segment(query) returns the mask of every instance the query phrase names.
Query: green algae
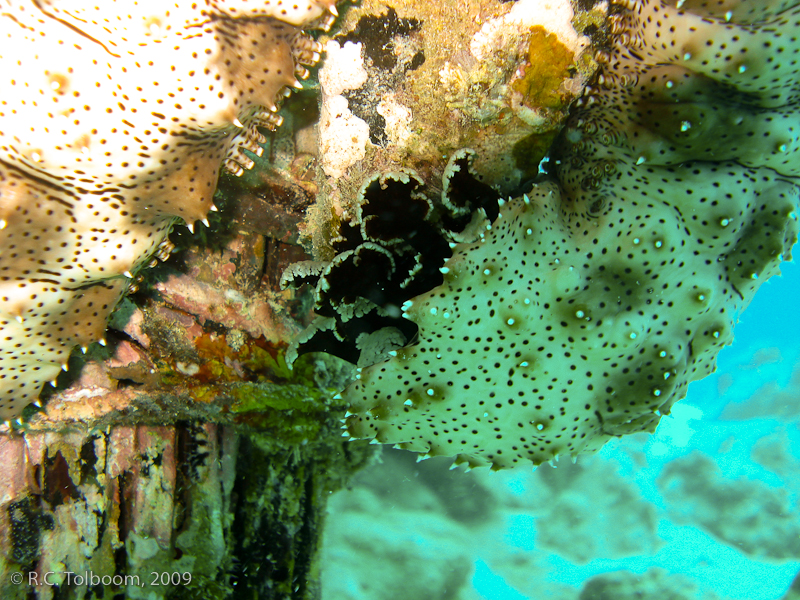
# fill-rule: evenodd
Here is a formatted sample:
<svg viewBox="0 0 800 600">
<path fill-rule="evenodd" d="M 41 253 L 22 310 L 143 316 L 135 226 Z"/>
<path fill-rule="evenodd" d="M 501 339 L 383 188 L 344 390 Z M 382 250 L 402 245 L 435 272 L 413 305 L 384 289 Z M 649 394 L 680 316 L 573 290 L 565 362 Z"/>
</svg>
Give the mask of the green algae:
<svg viewBox="0 0 800 600">
<path fill-rule="evenodd" d="M 235 401 L 230 407 L 233 412 L 242 413 L 269 409 L 280 410 L 297 410 L 308 413 L 319 409 L 321 401 L 328 395 L 309 386 L 298 384 L 278 384 L 266 383 L 243 383 L 238 385 L 230 392 Z"/>
</svg>

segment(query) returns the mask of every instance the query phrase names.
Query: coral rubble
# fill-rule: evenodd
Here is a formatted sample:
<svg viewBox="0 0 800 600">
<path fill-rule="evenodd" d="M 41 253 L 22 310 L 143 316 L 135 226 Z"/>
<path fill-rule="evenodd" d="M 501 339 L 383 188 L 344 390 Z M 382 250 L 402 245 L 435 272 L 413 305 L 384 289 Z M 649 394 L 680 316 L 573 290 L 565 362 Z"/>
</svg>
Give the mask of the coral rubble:
<svg viewBox="0 0 800 600">
<path fill-rule="evenodd" d="M 797 92 L 796 29 L 800 8 L 782 6 L 755 14 L 731 10 L 718 17 L 703 3 L 696 15 L 690 2 L 676 8 L 658 0 L 625 0 L 613 5 L 610 44 L 596 55 L 603 68 L 572 115 L 553 151 L 553 179 L 535 185 L 531 192 L 506 204 L 495 221 L 487 220 L 483 232 L 457 245 L 443 268 L 444 283 L 404 304 L 405 315 L 420 327 L 417 341 L 368 369 L 341 395 L 352 407 L 344 435 L 392 443 L 428 456 L 455 456 L 458 465 L 508 467 L 527 460 L 538 463 L 597 450 L 611 437 L 655 428 L 661 416 L 686 393 L 687 384 L 713 371 L 718 350 L 733 339 L 733 325 L 760 285 L 789 260 L 798 232 Z"/>
<path fill-rule="evenodd" d="M 221 164 L 237 175 L 251 166 L 264 138 L 258 128 L 274 128 L 281 120 L 275 113 L 280 101 L 318 59 L 321 48 L 302 29 L 329 26 L 336 12 L 334 0 L 306 0 L 292 4 L 221 1 L 169 4 L 151 0 L 135 3 L 107 2 L 91 5 L 72 0 L 35 3 L 9 2 L 0 17 L 3 96 L 0 105 L 0 323 L 3 334 L 0 359 L 0 418 L 12 418 L 37 397 L 42 383 L 56 378 L 74 347 L 102 341 L 108 316 L 141 267 L 169 254 L 168 231 L 178 218 L 191 228 L 196 221 L 206 221 Z"/>
<path fill-rule="evenodd" d="M 675 523 L 691 523 L 709 533 L 715 538 L 748 555 L 761 559 L 787 559 L 796 560 L 800 553 L 800 538 L 797 525 L 800 512 L 793 504 L 786 489 L 771 489 L 761 482 L 742 479 L 737 481 L 722 477 L 718 468 L 711 459 L 696 450 L 690 455 L 677 459 L 666 465 L 657 482 Z M 726 518 L 720 519 L 719 514 L 724 514 Z"/>
<path fill-rule="evenodd" d="M 608 599 L 625 600 L 646 597 L 658 597 L 667 600 L 718 600 L 719 596 L 714 593 L 700 590 L 687 577 L 656 568 L 649 570 L 642 574 L 628 571 L 620 571 L 596 576 L 587 581 L 577 600 L 604 600 Z"/>
</svg>

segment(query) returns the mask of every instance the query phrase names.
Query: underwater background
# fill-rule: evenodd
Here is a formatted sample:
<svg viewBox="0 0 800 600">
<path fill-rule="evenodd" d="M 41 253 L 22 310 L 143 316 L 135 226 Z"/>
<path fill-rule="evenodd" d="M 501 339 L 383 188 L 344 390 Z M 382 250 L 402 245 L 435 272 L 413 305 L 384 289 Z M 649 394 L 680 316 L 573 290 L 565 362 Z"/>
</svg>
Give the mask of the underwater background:
<svg viewBox="0 0 800 600">
<path fill-rule="evenodd" d="M 322 564 L 323 598 L 342 599 L 518 600 L 548 598 L 563 600 L 625 600 L 633 598 L 771 600 L 800 597 L 800 589 L 788 590 L 800 570 L 800 432 L 798 428 L 800 385 L 800 315 L 795 308 L 800 289 L 800 268 L 795 262 L 783 265 L 782 275 L 767 282 L 740 318 L 734 343 L 720 352 L 715 374 L 690 384 L 688 393 L 661 422 L 654 436 L 642 433 L 609 442 L 596 456 L 558 462 L 556 470 L 544 464 L 533 473 L 525 467 L 494 473 L 484 468 L 466 473 L 448 470 L 452 459 L 436 458 L 416 464 L 414 454 L 385 448 L 380 462 L 360 473 L 349 488 L 332 496 L 325 532 Z"/>
<path fill-rule="evenodd" d="M 99 3 L 45 2 L 121 21 L 122 36 L 100 26 L 96 33 L 132 45 L 115 62 L 63 40 L 89 36 L 95 21 L 34 20 L 25 30 L 28 3 L 7 2 L 5 53 L 5 97 L 0 166 L 0 244 L 5 281 L 0 401 L 0 598 L 230 598 L 487 600 L 800 599 L 800 531 L 797 411 L 800 268 L 789 263 L 783 277 L 768 281 L 797 238 L 797 178 L 800 170 L 798 124 L 799 1 L 683 0 L 415 0 L 305 1 L 249 3 L 250 12 L 234 17 L 236 0 L 183 3 Z M 537 351 L 553 363 L 509 354 L 508 386 L 522 396 L 529 366 L 556 383 L 580 364 L 614 360 L 607 372 L 586 371 L 583 404 L 571 378 L 531 416 L 512 398 L 495 406 L 512 426 L 528 426 L 522 450 L 500 434 L 476 389 L 493 398 L 499 363 L 482 363 L 509 335 L 528 345 L 560 313 L 568 317 Z M 87 571 L 106 575 L 187 574 L 154 591 L 125 579 L 37 586 L 9 574 Z M 532 319 L 490 308 L 519 292 L 528 287 L 543 303 Z M 129 87 L 126 101 L 166 104 L 170 110 L 124 120 L 116 93 Z M 476 428 L 436 443 L 403 428 L 426 422 L 435 436 L 472 422 Z M 579 442 L 546 446 L 563 436 L 539 418 L 556 419 L 556 405 Z M 98 130 L 79 119 L 56 129 L 52 123 L 89 108 L 105 116 Z M 202 75 L 206 83 L 163 92 L 159 82 Z M 409 381 L 404 373 L 434 357 L 441 368 Z M 154 137 L 133 149 L 119 123 Z M 629 391 L 588 394 L 603 377 Z M 530 188 L 548 156 L 552 182 Z M 665 369 L 641 354 L 648 350 L 676 366 Z M 184 37 L 211 14 L 215 27 Z M 450 471 L 452 457 L 465 466 L 501 468 Z M 70 272 L 76 260 L 85 275 L 79 286 Z M 71 51 L 42 51 L 44 38 Z M 151 132 L 151 118 L 177 123 Z M 476 336 L 496 316 L 492 338 Z M 62 110 L 38 111 L 40 96 Z M 315 283 L 314 295 L 285 289 Z M 662 288 L 640 286 L 638 270 Z M 641 336 L 643 318 L 661 323 Z M 94 185 L 103 211 L 82 185 Z M 440 354 L 437 339 L 457 340 Z M 421 455 L 389 449 L 394 442 Z M 570 264 L 583 251 L 586 265 Z"/>
</svg>

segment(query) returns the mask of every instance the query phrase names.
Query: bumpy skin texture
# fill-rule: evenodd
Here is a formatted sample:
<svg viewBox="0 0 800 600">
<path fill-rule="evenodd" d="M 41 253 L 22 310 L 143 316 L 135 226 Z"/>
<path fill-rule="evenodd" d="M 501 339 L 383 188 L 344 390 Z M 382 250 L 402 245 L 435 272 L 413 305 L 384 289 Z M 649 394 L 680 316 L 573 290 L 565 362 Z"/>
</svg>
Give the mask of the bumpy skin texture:
<svg viewBox="0 0 800 600">
<path fill-rule="evenodd" d="M 659 1 L 627 2 L 613 24 L 617 37 L 612 50 L 599 56 L 606 65 L 596 87 L 572 117 L 555 154 L 557 183 L 539 184 L 529 195 L 506 204 L 490 229 L 472 243 L 459 245 L 445 265 L 445 284 L 413 300 L 405 312 L 420 328 L 418 343 L 397 351 L 397 357 L 363 370 L 358 381 L 341 394 L 352 406 L 344 435 L 390 443 L 431 456 L 456 456 L 456 463 L 501 468 L 528 461 L 534 464 L 598 449 L 611 437 L 655 428 L 661 415 L 686 393 L 687 384 L 712 372 L 719 349 L 733 339 L 733 325 L 762 282 L 779 271 L 780 261 L 787 260 L 798 233 L 797 82 L 797 8 L 775 15 L 773 2 L 757 16 L 737 6 L 710 20 L 721 7 L 711 2 L 695 2 L 705 17 L 677 10 Z M 757 26 L 737 25 L 737 14 Z"/>
<path fill-rule="evenodd" d="M 177 217 L 191 226 L 213 209 L 212 198 L 221 164 L 236 174 L 253 165 L 243 149 L 261 154 L 259 127 L 274 128 L 281 121 L 273 114 L 279 102 L 318 59 L 318 46 L 300 28 L 328 27 L 335 12 L 335 0 L 261 1 L 166 2 L 153 0 L 88 4 L 79 0 L 29 2 L 5 1 L 0 12 L 0 88 L 0 328 L 0 419 L 13 418 L 38 395 L 42 383 L 55 378 L 73 347 L 102 339 L 107 318 L 134 273 L 157 254 L 168 255 L 167 233 Z"/>
</svg>

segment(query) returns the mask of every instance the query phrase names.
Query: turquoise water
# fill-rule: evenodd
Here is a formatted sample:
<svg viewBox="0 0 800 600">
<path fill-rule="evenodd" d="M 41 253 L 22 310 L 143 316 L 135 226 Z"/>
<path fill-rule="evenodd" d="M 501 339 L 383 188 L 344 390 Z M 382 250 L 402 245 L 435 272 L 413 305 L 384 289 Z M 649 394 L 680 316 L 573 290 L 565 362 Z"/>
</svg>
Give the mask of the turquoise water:
<svg viewBox="0 0 800 600">
<path fill-rule="evenodd" d="M 758 442 L 777 432 L 785 433 L 795 463 L 785 467 L 795 475 L 800 472 L 800 435 L 796 413 L 789 424 L 765 414 L 763 418 L 732 421 L 724 418 L 725 408 L 741 404 L 760 393 L 766 384 L 785 390 L 797 401 L 800 388 L 791 389 L 793 367 L 800 364 L 800 311 L 795 309 L 800 292 L 800 268 L 796 262 L 782 267 L 783 275 L 766 282 L 740 318 L 734 344 L 720 352 L 717 373 L 690 385 L 686 399 L 676 406 L 673 416 L 664 418 L 655 435 L 644 444 L 648 467 L 637 471 L 631 463 L 627 439 L 608 444 L 599 455 L 621 466 L 621 474 L 633 477 L 646 500 L 663 509 L 663 499 L 653 481 L 669 461 L 699 451 L 716 458 L 716 463 L 725 479 L 759 482 L 772 489 L 783 488 L 796 508 L 800 483 L 796 478 L 790 481 L 752 460 L 751 450 Z M 630 557 L 616 560 L 596 559 L 584 565 L 575 565 L 555 555 L 551 557 L 552 579 L 574 586 L 597 574 L 625 569 L 641 574 L 653 565 L 683 575 L 722 596 L 756 600 L 781 599 L 800 569 L 800 560 L 782 561 L 752 558 L 724 544 L 696 527 L 675 525 L 666 518 L 658 521 L 658 536 L 669 542 L 654 555 Z M 510 587 L 480 559 L 476 564 L 473 586 L 485 600 L 527 598 Z M 754 365 L 752 358 L 755 351 L 777 347 L 781 358 L 771 353 L 766 364 Z M 513 523 L 508 533 L 512 544 L 516 533 Z M 526 518 L 522 516 L 519 531 L 527 528 Z"/>
<path fill-rule="evenodd" d="M 690 385 L 687 398 L 678 403 L 653 436 L 639 434 L 611 442 L 594 458 L 536 470 L 448 472 L 449 461 L 436 459 L 416 464 L 401 452 L 387 451 L 382 462 L 361 475 L 352 490 L 334 496 L 325 541 L 324 598 L 399 598 L 427 592 L 424 598 L 466 600 L 626 600 L 634 598 L 777 600 L 783 598 L 800 569 L 800 437 L 797 402 L 800 391 L 800 313 L 795 308 L 800 292 L 800 266 L 783 265 L 783 275 L 765 283 L 737 324 L 735 343 L 720 353 L 716 373 Z M 585 582 L 598 576 L 614 577 L 629 571 L 627 593 L 588 594 Z M 468 519 L 456 514 L 467 506 L 475 512 Z"/>
</svg>

